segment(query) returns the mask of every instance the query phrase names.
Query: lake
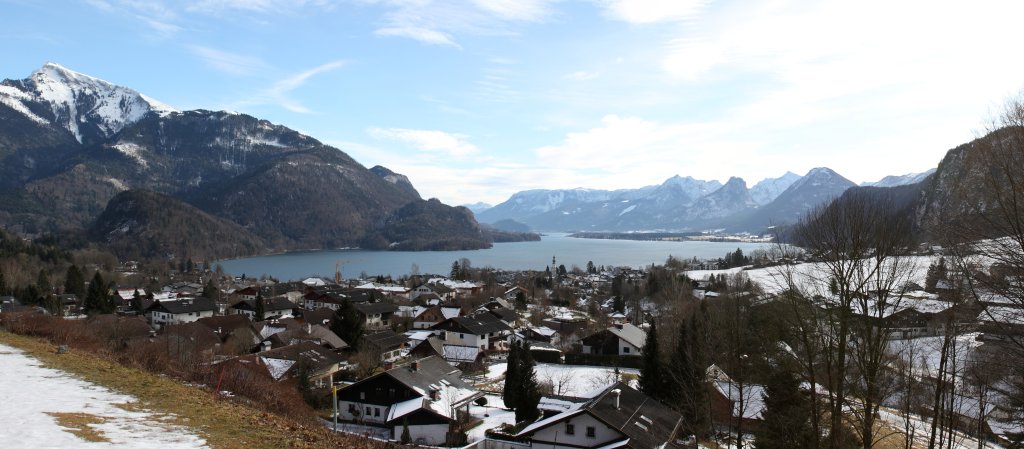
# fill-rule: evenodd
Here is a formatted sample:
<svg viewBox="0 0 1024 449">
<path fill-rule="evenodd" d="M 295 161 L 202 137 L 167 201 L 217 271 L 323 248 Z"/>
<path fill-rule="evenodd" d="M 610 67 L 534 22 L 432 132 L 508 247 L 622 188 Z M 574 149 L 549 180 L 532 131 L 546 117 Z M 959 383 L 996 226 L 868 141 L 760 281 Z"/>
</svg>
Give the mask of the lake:
<svg viewBox="0 0 1024 449">
<path fill-rule="evenodd" d="M 473 267 L 490 267 L 507 270 L 543 270 L 555 256 L 557 263 L 571 269 L 573 265 L 584 268 L 589 260 L 598 265 L 640 267 L 652 264 L 663 264 L 670 255 L 682 259 L 698 258 L 703 259 L 720 257 L 739 248 L 746 254 L 756 249 L 765 248 L 770 244 L 754 243 L 688 241 L 638 241 L 571 238 L 564 234 L 543 235 L 540 242 L 496 243 L 493 248 L 481 250 L 408 252 L 396 251 L 342 250 L 309 251 L 217 261 L 226 272 L 238 276 L 258 277 L 265 274 L 283 281 L 303 279 L 310 276 L 325 276 L 333 279 L 336 262 L 341 264 L 342 278 L 352 278 L 361 274 L 402 276 L 414 272 L 425 274 L 449 274 L 453 262 L 462 258 L 468 259 Z"/>
</svg>

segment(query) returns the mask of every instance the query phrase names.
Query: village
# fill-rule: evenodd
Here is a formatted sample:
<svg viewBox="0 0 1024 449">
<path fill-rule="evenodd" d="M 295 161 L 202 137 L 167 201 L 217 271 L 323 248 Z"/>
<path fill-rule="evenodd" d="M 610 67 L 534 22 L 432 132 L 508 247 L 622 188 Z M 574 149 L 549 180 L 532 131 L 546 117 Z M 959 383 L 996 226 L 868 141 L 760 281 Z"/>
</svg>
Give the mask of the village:
<svg viewBox="0 0 1024 449">
<path fill-rule="evenodd" d="M 768 371 L 784 358 L 801 359 L 800 350 L 789 347 L 776 331 L 784 289 L 770 287 L 780 269 L 737 253 L 712 261 L 670 261 L 642 269 L 594 266 L 566 268 L 555 261 L 543 271 L 515 272 L 472 268 L 468 260 L 456 261 L 448 274 L 350 279 L 313 277 L 294 282 L 220 275 L 202 264 L 174 274 L 157 292 L 138 288 L 112 288 L 105 293 L 113 308 L 102 315 L 75 294 L 59 293 L 60 310 L 21 305 L 14 296 L 0 297 L 0 316 L 6 329 L 28 333 L 32 315 L 55 315 L 61 319 L 92 323 L 92 330 L 127 348 L 136 342 L 159 341 L 173 357 L 190 360 L 223 377 L 225 369 L 299 389 L 328 428 L 384 441 L 427 446 L 505 448 L 536 447 L 697 447 L 697 434 L 721 444 L 749 444 L 765 426 Z M 1019 412 L 1001 392 L 999 378 L 982 387 L 970 374 L 975 362 L 999 353 L 1008 336 L 1024 332 L 1024 312 L 996 301 L 954 302 L 954 289 L 937 256 L 919 256 L 923 267 L 902 286 L 901 303 L 879 315 L 874 310 L 855 312 L 885 334 L 887 369 L 893 381 L 893 400 L 880 405 L 885 427 L 905 431 L 898 438 L 920 439 L 927 431 L 928 393 L 919 393 L 929 384 L 949 384 L 949 440 L 1007 442 L 1018 432 Z M 706 414 L 703 432 L 685 410 L 658 393 L 663 387 L 649 385 L 650 351 L 672 352 L 673 340 L 703 314 L 707 346 L 682 352 L 695 365 Z M 525 364 L 532 387 L 511 386 Z M 240 394 L 219 384 L 210 386 L 225 395 Z M 657 371 L 678 372 L 677 366 L 657 366 Z M 825 386 L 815 383 L 816 394 L 828 396 Z"/>
</svg>

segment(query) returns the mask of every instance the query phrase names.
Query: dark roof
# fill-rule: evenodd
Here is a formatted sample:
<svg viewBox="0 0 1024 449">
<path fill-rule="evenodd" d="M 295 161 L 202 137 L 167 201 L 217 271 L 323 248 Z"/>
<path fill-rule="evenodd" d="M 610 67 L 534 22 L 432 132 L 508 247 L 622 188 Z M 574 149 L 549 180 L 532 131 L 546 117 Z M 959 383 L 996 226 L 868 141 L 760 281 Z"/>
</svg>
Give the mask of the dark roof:
<svg viewBox="0 0 1024 449">
<path fill-rule="evenodd" d="M 211 311 L 216 310 L 216 305 L 212 299 L 198 297 L 200 298 L 192 298 L 167 301 L 155 301 L 150 306 L 145 309 L 146 312 L 160 310 L 168 313 L 177 314 L 206 311 Z"/>
<path fill-rule="evenodd" d="M 460 379 L 462 372 L 451 365 L 441 358 L 436 356 L 430 356 L 401 365 L 383 373 L 406 386 L 418 391 L 430 391 L 443 380 L 453 387 L 461 389 L 474 390 L 476 389 Z"/>
<path fill-rule="evenodd" d="M 398 346 L 408 341 L 408 337 L 404 335 L 401 335 L 389 330 L 383 330 L 364 334 L 362 339 L 365 343 L 373 345 L 380 349 L 386 349 Z"/>
<path fill-rule="evenodd" d="M 298 306 L 284 297 L 273 297 L 264 299 L 264 310 L 267 311 L 290 310 L 298 309 Z M 231 307 L 238 310 L 242 310 L 255 311 L 256 307 L 256 300 L 242 300 L 232 305 Z"/>
<path fill-rule="evenodd" d="M 393 304 L 384 302 L 378 302 L 376 303 L 363 303 L 355 304 L 355 308 L 363 315 L 381 315 L 395 312 L 399 310 L 397 306 Z"/>
<path fill-rule="evenodd" d="M 256 332 L 252 327 L 251 321 L 244 315 L 233 314 L 235 315 L 225 315 L 201 318 L 195 322 L 197 322 L 208 327 L 215 332 L 220 331 L 222 335 L 230 333 L 237 329 L 245 328 L 249 328 Z"/>
<path fill-rule="evenodd" d="M 495 332 L 509 331 L 512 328 L 490 313 L 483 313 L 478 315 L 452 318 L 437 324 L 432 327 L 436 329 L 457 330 L 461 330 L 476 335 L 483 335 Z"/>
<path fill-rule="evenodd" d="M 581 413 L 587 413 L 628 437 L 628 447 L 639 448 L 652 448 L 659 447 L 667 442 L 673 442 L 682 419 L 681 415 L 652 398 L 620 382 L 609 387 L 579 408 L 570 410 L 537 422 L 524 429 L 520 435 L 531 435 L 539 430 L 561 422 Z"/>
<path fill-rule="evenodd" d="M 167 325 L 163 329 L 163 334 L 172 337 L 182 338 L 196 345 L 197 348 L 201 350 L 210 349 L 221 343 L 220 337 L 211 329 L 201 324 L 194 322 L 189 323 Z"/>
<path fill-rule="evenodd" d="M 301 341 L 294 344 L 271 350 L 262 352 L 256 355 L 265 358 L 288 360 L 296 362 L 296 365 L 289 370 L 297 368 L 298 363 L 305 362 L 310 369 L 315 372 L 343 362 L 344 358 L 329 349 L 325 347 L 309 341 Z"/>
<path fill-rule="evenodd" d="M 496 308 L 491 310 L 488 312 L 503 321 L 514 321 L 518 320 L 519 316 L 517 312 L 511 309 L 505 308 Z"/>
<path fill-rule="evenodd" d="M 315 324 L 324 324 L 325 320 L 329 326 L 330 319 L 331 321 L 335 313 L 334 311 L 328 308 L 320 308 L 320 309 L 309 311 L 302 311 L 302 318 L 306 323 Z"/>
</svg>

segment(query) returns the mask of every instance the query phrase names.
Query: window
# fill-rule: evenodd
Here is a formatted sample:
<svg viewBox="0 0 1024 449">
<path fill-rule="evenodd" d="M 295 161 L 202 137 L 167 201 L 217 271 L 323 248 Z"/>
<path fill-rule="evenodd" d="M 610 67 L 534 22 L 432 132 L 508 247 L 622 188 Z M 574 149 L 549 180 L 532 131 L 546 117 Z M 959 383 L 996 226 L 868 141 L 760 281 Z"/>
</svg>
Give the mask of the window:
<svg viewBox="0 0 1024 449">
<path fill-rule="evenodd" d="M 628 354 L 630 353 L 630 348 L 628 347 L 623 347 L 623 353 Z"/>
<path fill-rule="evenodd" d="M 565 432 L 566 435 L 574 435 L 575 433 L 575 428 L 574 424 L 566 423 L 566 427 Z"/>
<path fill-rule="evenodd" d="M 380 415 L 380 408 L 376 408 L 375 406 L 374 411 L 374 415 L 375 417 L 379 417 Z"/>
<path fill-rule="evenodd" d="M 352 403 L 348 404 L 348 410 L 350 414 L 354 414 L 358 412 L 357 411 L 355 404 L 350 404 Z"/>
<path fill-rule="evenodd" d="M 596 428 L 592 426 L 587 426 L 586 429 L 586 437 L 589 438 L 595 438 L 596 436 Z"/>
<path fill-rule="evenodd" d="M 366 412 L 366 416 L 370 416 L 371 414 L 371 408 L 367 406 L 366 408 L 365 406 Z"/>
<path fill-rule="evenodd" d="M 459 336 L 460 339 L 463 339 L 464 338 L 464 334 L 462 333 L 460 333 Z"/>
</svg>

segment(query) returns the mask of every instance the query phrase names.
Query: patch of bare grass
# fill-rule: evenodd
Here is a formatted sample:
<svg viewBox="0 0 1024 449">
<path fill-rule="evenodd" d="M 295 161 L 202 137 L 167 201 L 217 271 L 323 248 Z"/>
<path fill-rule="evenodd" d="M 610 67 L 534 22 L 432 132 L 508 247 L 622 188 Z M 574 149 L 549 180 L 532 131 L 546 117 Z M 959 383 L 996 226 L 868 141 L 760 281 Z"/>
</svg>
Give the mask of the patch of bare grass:
<svg viewBox="0 0 1024 449">
<path fill-rule="evenodd" d="M 111 442 L 99 430 L 93 427 L 93 425 L 105 423 L 106 419 L 100 416 L 79 412 L 75 413 L 65 412 L 48 412 L 47 414 L 55 418 L 58 424 L 67 431 L 88 442 Z"/>
</svg>

